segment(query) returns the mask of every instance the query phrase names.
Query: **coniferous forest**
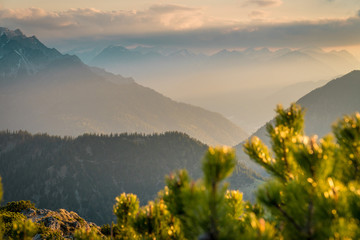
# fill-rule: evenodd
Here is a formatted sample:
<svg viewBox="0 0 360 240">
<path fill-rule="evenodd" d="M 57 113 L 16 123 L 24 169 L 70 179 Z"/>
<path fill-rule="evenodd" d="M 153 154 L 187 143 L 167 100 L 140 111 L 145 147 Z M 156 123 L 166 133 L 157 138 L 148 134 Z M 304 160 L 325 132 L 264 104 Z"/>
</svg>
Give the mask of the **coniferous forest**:
<svg viewBox="0 0 360 240">
<path fill-rule="evenodd" d="M 33 135 L 26 132 L 0 132 L 0 175 L 3 179 L 4 197 L 5 202 L 17 201 L 21 199 L 30 200 L 40 208 L 54 209 L 63 208 L 76 212 L 88 220 L 97 224 L 104 224 L 116 220 L 112 213 L 112 207 L 115 197 L 122 192 L 131 192 L 137 195 L 143 205 L 157 196 L 157 192 L 165 187 L 164 176 L 176 169 L 188 169 L 190 176 L 196 179 L 201 177 L 201 159 L 208 146 L 182 133 L 176 132 L 148 135 L 139 134 L 83 135 L 76 138 L 50 136 L 46 134 Z M 248 200 L 253 200 L 252 191 L 264 178 L 239 163 L 230 181 L 233 189 L 247 189 L 245 196 Z"/>
<path fill-rule="evenodd" d="M 360 231 L 360 113 L 345 116 L 333 125 L 332 133 L 320 139 L 315 136 L 305 136 L 304 131 L 304 109 L 293 103 L 287 110 L 278 105 L 276 111 L 277 115 L 272 123 L 267 124 L 266 128 L 271 140 L 271 147 L 267 147 L 255 136 L 243 145 L 245 151 L 251 159 L 265 168 L 270 177 L 256 189 L 256 201 L 252 202 L 244 201 L 241 190 L 231 190 L 227 181 L 237 167 L 236 155 L 233 149 L 226 147 L 208 147 L 201 161 L 202 175 L 191 175 L 184 168 L 165 176 L 165 185 L 152 200 L 145 205 L 140 205 L 138 196 L 132 193 L 119 193 L 113 204 L 113 212 L 117 219 L 116 224 L 104 225 L 100 228 L 95 226 L 77 228 L 73 235 L 75 239 L 244 239 L 360 239 Z M 4 222 L 2 232 L 5 239 L 30 239 L 37 233 L 41 233 L 53 239 L 61 239 L 62 235 L 44 230 L 44 226 L 23 219 L 23 210 L 36 207 L 29 202 L 12 202 L 1 208 L 1 214 Z M 30 135 L 22 133 L 22 137 L 14 138 L 14 141 L 21 141 Z M 54 142 L 66 139 L 52 138 Z"/>
</svg>

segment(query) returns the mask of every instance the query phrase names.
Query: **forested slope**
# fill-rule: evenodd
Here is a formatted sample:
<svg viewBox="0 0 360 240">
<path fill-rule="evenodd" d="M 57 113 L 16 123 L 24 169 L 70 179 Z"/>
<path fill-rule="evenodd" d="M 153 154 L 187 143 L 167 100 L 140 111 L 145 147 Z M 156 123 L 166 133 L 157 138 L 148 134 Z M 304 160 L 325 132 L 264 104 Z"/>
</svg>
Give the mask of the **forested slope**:
<svg viewBox="0 0 360 240">
<path fill-rule="evenodd" d="M 51 209 L 64 208 L 75 211 L 89 220 L 100 224 L 112 222 L 112 207 L 116 196 L 123 192 L 131 192 L 138 195 L 143 205 L 155 197 L 158 191 L 164 187 L 164 177 L 172 171 L 178 169 L 186 168 L 194 178 L 199 178 L 201 174 L 201 158 L 208 147 L 185 134 L 174 132 L 153 135 L 131 134 L 109 135 L 83 135 L 76 138 L 62 138 L 44 134 L 32 135 L 26 132 L 0 132 L 0 175 L 4 181 L 4 202 L 20 200 L 32 200 L 38 207 Z M 232 188 L 250 190 L 262 179 L 241 165 L 237 165 L 236 174 L 230 180 Z M 248 193 L 245 197 L 250 198 L 252 194 Z"/>
</svg>

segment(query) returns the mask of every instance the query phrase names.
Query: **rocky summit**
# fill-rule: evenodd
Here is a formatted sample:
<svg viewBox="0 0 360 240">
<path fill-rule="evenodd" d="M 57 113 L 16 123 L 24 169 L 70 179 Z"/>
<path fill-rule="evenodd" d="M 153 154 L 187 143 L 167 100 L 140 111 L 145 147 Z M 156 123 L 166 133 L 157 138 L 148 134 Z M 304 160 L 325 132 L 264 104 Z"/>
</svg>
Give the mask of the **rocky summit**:
<svg viewBox="0 0 360 240">
<path fill-rule="evenodd" d="M 100 227 L 94 223 L 86 221 L 82 218 L 76 213 L 72 211 L 68 211 L 64 209 L 60 209 L 56 211 L 45 209 L 34 209 L 30 208 L 21 212 L 27 219 L 31 219 L 35 223 L 45 226 L 49 231 L 58 233 L 60 235 L 65 239 L 73 239 L 75 231 L 82 228 L 89 229 L 96 229 L 101 236 Z M 38 233 L 34 236 L 33 240 L 37 240 L 44 239 L 43 234 Z"/>
</svg>

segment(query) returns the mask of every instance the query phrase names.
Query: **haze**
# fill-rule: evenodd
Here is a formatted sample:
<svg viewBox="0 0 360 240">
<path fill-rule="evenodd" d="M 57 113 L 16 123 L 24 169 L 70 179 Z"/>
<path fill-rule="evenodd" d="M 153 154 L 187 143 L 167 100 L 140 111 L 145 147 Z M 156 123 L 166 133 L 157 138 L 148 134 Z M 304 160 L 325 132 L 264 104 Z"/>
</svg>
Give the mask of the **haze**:
<svg viewBox="0 0 360 240">
<path fill-rule="evenodd" d="M 359 68 L 360 46 L 360 2 L 356 0 L 256 0 L 142 1 L 116 1 L 112 0 L 100 1 L 74 1 L 66 0 L 59 2 L 40 0 L 4 0 L 0 6 L 0 25 L 12 29 L 20 29 L 27 35 L 34 35 L 50 47 L 55 47 L 63 53 L 75 54 L 88 64 L 104 68 L 111 72 L 134 78 L 136 82 L 149 87 L 173 99 L 200 106 L 220 113 L 251 133 L 272 117 L 272 111 L 276 103 L 288 104 L 315 88 L 338 76 Z M 125 61 L 120 58 L 112 58 L 112 62 L 99 59 L 99 55 L 108 46 L 119 46 L 126 47 L 130 54 L 138 54 L 139 58 Z M 157 56 L 147 58 L 143 57 L 149 52 Z"/>
</svg>

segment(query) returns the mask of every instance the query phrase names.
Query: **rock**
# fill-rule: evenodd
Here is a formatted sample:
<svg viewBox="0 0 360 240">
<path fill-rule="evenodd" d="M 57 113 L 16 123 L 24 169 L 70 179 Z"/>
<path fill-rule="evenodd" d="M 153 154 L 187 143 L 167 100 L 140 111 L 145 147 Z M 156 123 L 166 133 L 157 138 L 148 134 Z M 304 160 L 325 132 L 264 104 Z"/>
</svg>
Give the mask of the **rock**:
<svg viewBox="0 0 360 240">
<path fill-rule="evenodd" d="M 28 218 L 32 217 L 37 215 L 36 211 L 34 209 L 28 208 L 30 209 L 27 209 L 21 212 L 23 214 Z"/>
<path fill-rule="evenodd" d="M 60 229 L 60 225 L 59 221 L 52 216 L 44 218 L 37 222 L 40 223 L 44 223 L 45 226 L 53 230 L 58 230 Z"/>
<path fill-rule="evenodd" d="M 73 239 L 76 230 L 82 228 L 88 229 L 93 228 L 97 229 L 98 233 L 101 235 L 100 231 L 100 227 L 95 224 L 91 222 L 87 222 L 76 213 L 71 211 L 71 213 L 64 209 L 60 209 L 56 211 L 52 211 L 47 209 L 39 209 L 35 210 L 30 208 L 23 211 L 22 210 L 22 214 L 29 219 L 36 223 L 42 224 L 51 231 L 60 233 L 65 239 Z M 32 240 L 39 240 L 43 239 L 41 234 L 36 234 Z"/>
</svg>

